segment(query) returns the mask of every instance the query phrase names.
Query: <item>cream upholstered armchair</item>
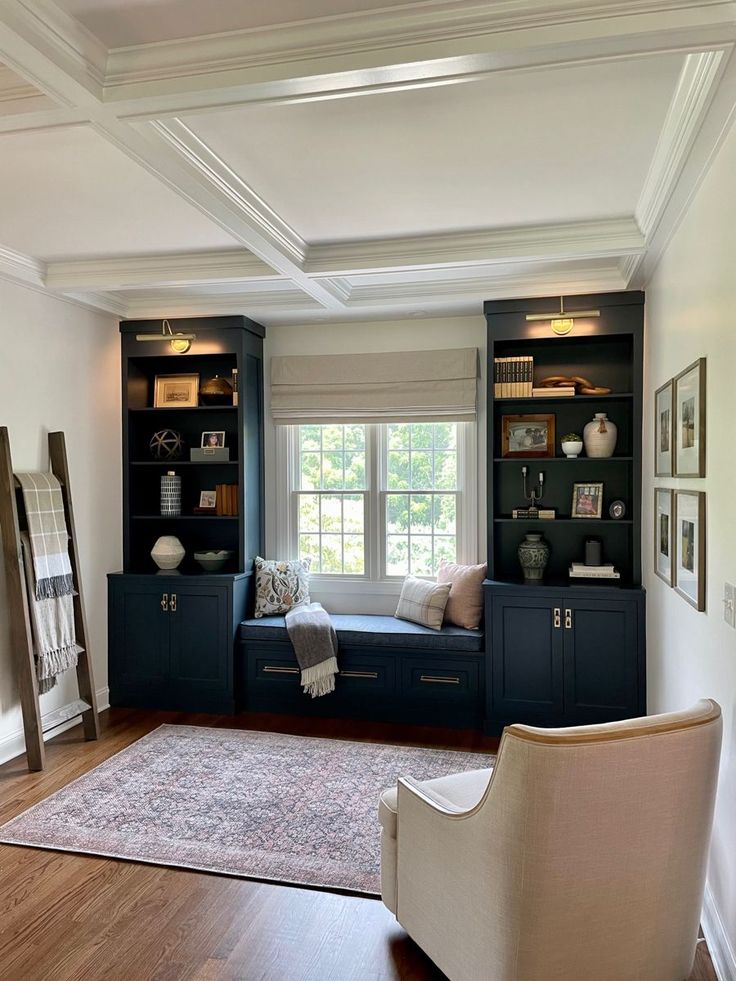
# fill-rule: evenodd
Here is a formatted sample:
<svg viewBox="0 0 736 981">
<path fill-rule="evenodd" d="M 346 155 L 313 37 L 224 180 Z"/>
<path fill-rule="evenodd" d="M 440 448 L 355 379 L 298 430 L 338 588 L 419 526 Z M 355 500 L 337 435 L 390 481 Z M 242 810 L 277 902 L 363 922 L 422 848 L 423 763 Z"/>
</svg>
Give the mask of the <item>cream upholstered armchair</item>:
<svg viewBox="0 0 736 981">
<path fill-rule="evenodd" d="M 516 724 L 505 729 L 494 770 L 479 770 L 423 782 L 403 779 L 381 797 L 382 898 L 408 933 L 452 981 L 685 981 L 692 969 L 703 895 L 721 742 L 721 712 L 715 701 L 703 700 L 687 711 L 595 726 L 545 730 Z"/>
</svg>

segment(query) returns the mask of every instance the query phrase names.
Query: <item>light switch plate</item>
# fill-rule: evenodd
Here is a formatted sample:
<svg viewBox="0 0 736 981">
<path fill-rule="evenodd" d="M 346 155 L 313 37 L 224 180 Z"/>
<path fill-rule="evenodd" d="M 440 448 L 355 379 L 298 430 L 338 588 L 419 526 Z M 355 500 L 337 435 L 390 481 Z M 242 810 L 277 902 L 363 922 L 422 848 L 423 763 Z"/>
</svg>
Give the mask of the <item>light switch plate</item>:
<svg viewBox="0 0 736 981">
<path fill-rule="evenodd" d="M 736 594 L 736 588 L 733 584 L 726 582 L 724 585 L 724 619 L 732 628 L 736 628 L 736 612 L 735 608 Z"/>
</svg>

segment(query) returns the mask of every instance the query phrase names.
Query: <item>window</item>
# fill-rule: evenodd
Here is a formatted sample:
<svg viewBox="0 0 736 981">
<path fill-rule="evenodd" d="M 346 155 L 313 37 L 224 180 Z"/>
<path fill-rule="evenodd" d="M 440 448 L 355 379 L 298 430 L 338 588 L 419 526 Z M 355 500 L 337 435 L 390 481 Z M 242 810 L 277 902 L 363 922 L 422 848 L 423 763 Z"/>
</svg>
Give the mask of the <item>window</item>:
<svg viewBox="0 0 736 981">
<path fill-rule="evenodd" d="M 305 425 L 280 428 L 289 469 L 290 503 L 283 513 L 287 530 L 278 546 L 302 558 L 312 557 L 311 573 L 329 576 L 374 579 L 402 578 L 409 573 L 419 576 L 435 576 L 441 560 L 474 561 L 475 553 L 474 425 L 470 423 L 425 422 L 378 425 Z"/>
</svg>

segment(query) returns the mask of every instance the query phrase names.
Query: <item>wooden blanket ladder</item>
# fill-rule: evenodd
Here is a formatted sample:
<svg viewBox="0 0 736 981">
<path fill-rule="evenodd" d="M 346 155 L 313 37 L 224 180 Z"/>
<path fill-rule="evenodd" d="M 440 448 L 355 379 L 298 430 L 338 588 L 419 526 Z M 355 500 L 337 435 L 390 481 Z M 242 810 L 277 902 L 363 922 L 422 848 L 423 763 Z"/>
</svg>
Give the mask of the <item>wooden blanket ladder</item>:
<svg viewBox="0 0 736 981">
<path fill-rule="evenodd" d="M 25 526 L 25 512 L 18 482 L 14 475 L 8 430 L 0 426 L 0 530 L 6 573 L 11 647 L 15 658 L 23 720 L 28 768 L 32 771 L 42 771 L 45 761 L 44 734 L 81 714 L 85 739 L 91 740 L 99 738 L 99 721 L 81 579 L 64 432 L 48 433 L 49 467 L 61 484 L 66 522 L 69 538 L 69 552 L 75 587 L 74 612 L 77 643 L 85 650 L 79 654 L 76 671 L 80 696 L 78 700 L 42 719 L 41 715 L 31 622 L 21 547 L 20 529 Z"/>
</svg>

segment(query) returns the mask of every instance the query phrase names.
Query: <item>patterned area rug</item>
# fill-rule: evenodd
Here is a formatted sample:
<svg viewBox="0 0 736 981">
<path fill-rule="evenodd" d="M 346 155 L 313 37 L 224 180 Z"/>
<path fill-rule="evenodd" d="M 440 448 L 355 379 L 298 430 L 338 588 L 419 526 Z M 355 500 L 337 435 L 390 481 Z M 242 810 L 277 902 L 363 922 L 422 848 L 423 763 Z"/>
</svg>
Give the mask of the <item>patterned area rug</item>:
<svg viewBox="0 0 736 981">
<path fill-rule="evenodd" d="M 0 828 L 0 842 L 77 852 L 246 877 L 365 894 L 379 894 L 379 830 L 377 808 L 380 792 L 402 775 L 422 779 L 491 766 L 494 757 L 488 755 L 255 732 L 186 726 L 164 725 Z"/>
</svg>

